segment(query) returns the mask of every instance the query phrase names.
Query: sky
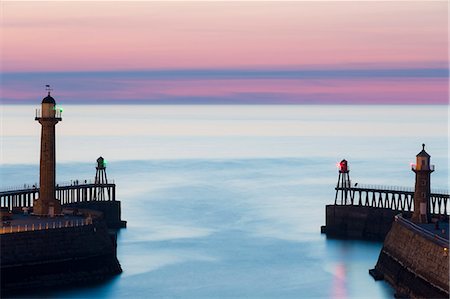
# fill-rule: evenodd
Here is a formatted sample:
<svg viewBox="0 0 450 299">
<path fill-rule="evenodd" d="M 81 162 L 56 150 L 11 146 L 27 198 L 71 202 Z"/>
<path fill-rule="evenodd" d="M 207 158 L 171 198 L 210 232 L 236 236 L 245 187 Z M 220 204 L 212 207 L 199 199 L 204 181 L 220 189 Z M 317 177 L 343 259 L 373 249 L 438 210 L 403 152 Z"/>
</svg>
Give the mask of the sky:
<svg viewBox="0 0 450 299">
<path fill-rule="evenodd" d="M 448 1 L 405 1 L 297 1 L 275 2 L 249 1 L 137 1 L 47 1 L 1 1 L 0 53 L 1 57 L 1 85 L 0 96 L 3 103 L 37 103 L 45 94 L 45 85 L 50 84 L 58 103 L 100 104 L 105 103 L 209 104 L 447 104 L 449 91 L 448 84 Z"/>
</svg>

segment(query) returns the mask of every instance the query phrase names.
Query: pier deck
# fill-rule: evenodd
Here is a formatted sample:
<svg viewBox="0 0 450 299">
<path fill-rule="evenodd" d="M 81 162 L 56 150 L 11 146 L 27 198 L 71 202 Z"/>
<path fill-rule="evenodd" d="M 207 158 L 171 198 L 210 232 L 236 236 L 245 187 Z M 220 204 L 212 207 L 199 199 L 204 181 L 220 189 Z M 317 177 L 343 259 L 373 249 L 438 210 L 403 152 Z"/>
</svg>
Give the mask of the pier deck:
<svg viewBox="0 0 450 299">
<path fill-rule="evenodd" d="M 77 215 L 67 215 L 55 217 L 42 217 L 30 215 L 16 214 L 12 214 L 11 219 L 9 220 L 2 221 L 2 227 L 0 227 L 0 234 L 10 233 L 39 230 L 46 229 L 54 229 L 58 228 L 86 225 L 92 223 L 92 219 Z"/>
<path fill-rule="evenodd" d="M 424 224 L 416 224 L 419 226 L 429 232 L 435 235 L 445 239 L 448 241 L 449 239 L 449 223 L 445 221 L 439 221 L 439 225 L 437 229 L 436 226 L 434 223 Z"/>
</svg>

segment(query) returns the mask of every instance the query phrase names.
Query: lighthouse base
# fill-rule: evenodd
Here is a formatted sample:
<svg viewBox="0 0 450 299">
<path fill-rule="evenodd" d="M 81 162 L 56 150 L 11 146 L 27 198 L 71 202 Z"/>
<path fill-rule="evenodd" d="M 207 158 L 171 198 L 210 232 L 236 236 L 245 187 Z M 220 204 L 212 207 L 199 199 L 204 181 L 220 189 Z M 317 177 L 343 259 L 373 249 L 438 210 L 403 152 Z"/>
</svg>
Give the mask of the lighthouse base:
<svg viewBox="0 0 450 299">
<path fill-rule="evenodd" d="M 420 211 L 414 211 L 414 212 L 411 218 L 411 221 L 415 223 L 430 223 L 429 219 L 431 219 L 431 217 L 430 216 L 426 214 L 420 213 Z"/>
<path fill-rule="evenodd" d="M 60 200 L 52 199 L 36 199 L 33 204 L 33 213 L 34 215 L 43 216 L 47 216 L 52 217 L 57 215 L 61 215 L 62 211 L 61 205 L 59 201 Z"/>
</svg>

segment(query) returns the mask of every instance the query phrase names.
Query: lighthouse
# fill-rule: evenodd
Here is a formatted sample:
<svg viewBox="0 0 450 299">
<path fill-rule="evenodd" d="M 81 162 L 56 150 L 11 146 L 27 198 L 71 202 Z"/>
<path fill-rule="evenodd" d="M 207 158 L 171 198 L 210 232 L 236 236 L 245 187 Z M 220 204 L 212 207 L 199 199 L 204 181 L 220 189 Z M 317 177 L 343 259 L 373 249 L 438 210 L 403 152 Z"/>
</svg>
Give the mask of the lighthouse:
<svg viewBox="0 0 450 299">
<path fill-rule="evenodd" d="M 412 218 L 412 221 L 418 223 L 428 223 L 430 220 L 430 203 L 431 183 L 430 185 L 431 174 L 434 170 L 434 165 L 430 165 L 430 156 L 425 150 L 425 144 L 422 144 L 422 151 L 416 155 L 416 164 L 412 164 L 412 170 L 416 176 L 415 182 L 414 199 L 414 210 Z"/>
<path fill-rule="evenodd" d="M 57 109 L 55 100 L 50 94 L 50 89 L 48 84 L 47 87 L 48 94 L 42 101 L 41 110 L 37 109 L 35 120 L 41 124 L 41 138 L 40 161 L 40 185 L 39 198 L 33 201 L 33 212 L 35 215 L 50 216 L 61 214 L 61 206 L 60 201 L 56 199 L 55 192 L 55 168 L 56 164 L 55 151 L 55 127 L 58 122 L 62 120 L 61 115 L 61 110 Z"/>
</svg>

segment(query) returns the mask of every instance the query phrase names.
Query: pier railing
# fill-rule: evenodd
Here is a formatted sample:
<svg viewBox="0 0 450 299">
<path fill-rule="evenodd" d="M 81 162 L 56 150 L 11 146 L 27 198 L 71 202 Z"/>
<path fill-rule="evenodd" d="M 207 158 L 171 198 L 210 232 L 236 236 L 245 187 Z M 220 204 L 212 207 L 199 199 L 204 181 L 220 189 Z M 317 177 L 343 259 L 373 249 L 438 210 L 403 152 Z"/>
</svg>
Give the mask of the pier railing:
<svg viewBox="0 0 450 299">
<path fill-rule="evenodd" d="M 348 187 L 338 185 L 335 189 L 336 190 L 335 205 L 347 205 L 366 206 L 380 208 L 387 208 L 404 212 L 413 212 L 414 208 L 414 188 L 404 187 L 355 184 L 354 186 Z M 430 210 L 431 214 L 440 215 L 449 215 L 450 209 L 449 205 L 450 203 L 448 191 L 444 190 L 432 190 L 430 197 Z"/>
<path fill-rule="evenodd" d="M 37 223 L 13 225 L 6 225 L 3 222 L 0 228 L 0 234 L 12 233 L 32 231 L 48 229 L 54 229 L 71 227 L 75 227 L 89 225 L 93 224 L 92 218 L 88 218 L 84 219 L 68 220 L 61 221 L 53 220 L 55 221 L 50 221 L 43 223 Z"/>
<path fill-rule="evenodd" d="M 433 233 L 426 229 L 408 220 L 403 218 L 401 214 L 395 216 L 395 221 L 415 231 L 419 234 L 428 239 L 444 247 L 444 248 L 448 248 L 448 239 L 446 239 L 438 235 Z"/>
<path fill-rule="evenodd" d="M 81 184 L 80 181 L 73 181 L 70 183 L 57 184 L 55 188 L 55 193 L 56 199 L 60 200 L 62 205 L 81 202 L 96 201 L 115 201 L 116 193 L 116 186 L 114 183 L 102 184 L 97 184 L 91 181 L 83 180 Z M 33 206 L 33 201 L 39 197 L 39 187 L 26 185 L 24 186 L 28 188 L 0 191 L 0 207 L 5 208 L 5 207 L 11 210 L 19 208 L 29 208 Z"/>
<path fill-rule="evenodd" d="M 38 188 L 39 190 L 39 185 L 40 184 L 36 183 L 34 184 L 12 185 L 8 186 L 4 186 L 0 187 L 0 194 L 6 191 L 14 191 L 29 190 Z M 61 187 L 71 186 L 91 184 L 96 184 L 94 180 L 90 179 L 86 179 L 84 180 L 74 180 L 62 182 L 58 182 L 56 186 L 56 188 Z M 110 183 L 115 184 L 114 180 L 109 180 Z"/>
</svg>

